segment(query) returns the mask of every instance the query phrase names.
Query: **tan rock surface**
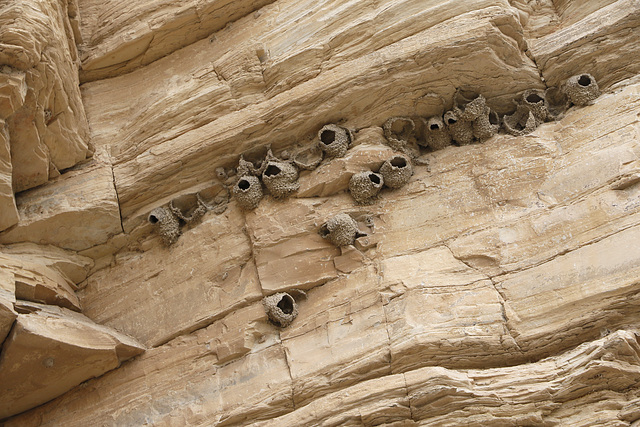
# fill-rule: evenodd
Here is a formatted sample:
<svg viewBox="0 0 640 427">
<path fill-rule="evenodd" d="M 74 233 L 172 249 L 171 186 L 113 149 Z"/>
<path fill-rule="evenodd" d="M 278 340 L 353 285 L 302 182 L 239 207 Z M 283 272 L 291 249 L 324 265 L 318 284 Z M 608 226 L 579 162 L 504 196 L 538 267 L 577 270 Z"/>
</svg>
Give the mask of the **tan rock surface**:
<svg viewBox="0 0 640 427">
<path fill-rule="evenodd" d="M 230 0 L 182 1 L 178 3 L 168 0 L 159 1 L 151 0 L 133 4 L 117 0 L 104 1 L 86 0 L 79 2 L 79 12 L 82 23 L 81 29 L 82 37 L 81 53 L 82 63 L 81 79 L 85 81 L 105 78 L 128 72 L 142 65 L 146 65 L 178 49 L 203 39 L 234 21 L 274 1 L 272 0 Z"/>
<path fill-rule="evenodd" d="M 294 410 L 291 398 L 291 382 L 283 349 L 277 343 L 277 333 L 274 327 L 268 324 L 262 303 L 258 301 L 197 332 L 177 338 L 163 346 L 149 350 L 137 359 L 102 377 L 100 382 L 92 381 L 48 406 L 57 405 L 62 401 L 62 407 L 74 408 L 75 417 L 64 422 L 71 427 L 91 424 L 126 425 L 140 425 L 146 423 L 154 425 L 170 424 L 181 425 L 190 423 L 223 425 L 244 424 L 259 419 L 266 419 Z M 31 418 L 15 419 L 16 423 L 54 425 L 60 422 L 55 414 L 47 415 L 43 413 Z M 109 405 L 120 410 L 111 411 L 100 409 Z M 176 409 L 176 398 L 182 403 Z M 10 426 L 13 421 L 8 421 L 5 425 Z"/>
<path fill-rule="evenodd" d="M 0 417 L 4 418 L 45 402 L 88 379 L 98 376 L 119 366 L 121 362 L 141 353 L 144 348 L 134 340 L 106 327 L 94 323 L 84 316 L 65 309 L 30 303 L 21 303 L 16 306 L 19 314 L 15 325 L 3 346 L 0 361 L 0 391 L 3 397 L 0 403 Z"/>
<path fill-rule="evenodd" d="M 394 36 L 403 38 L 360 49 L 348 56 L 337 55 L 338 50 L 349 47 L 351 33 L 359 31 L 348 10 L 342 10 L 343 16 L 350 16 L 340 35 L 335 35 L 334 62 L 320 75 L 308 58 L 309 47 L 303 43 L 293 46 L 307 51 L 284 50 L 290 41 L 278 39 L 283 27 L 291 21 L 273 16 L 289 8 L 268 9 L 250 25 L 270 56 L 265 66 L 258 61 L 255 46 L 235 46 L 238 37 L 245 37 L 247 29 L 238 23 L 213 43 L 203 40 L 155 62 L 147 68 L 122 76 L 84 85 L 87 113 L 92 124 L 93 141 L 97 146 L 113 141 L 127 141 L 111 147 L 116 163 L 114 171 L 125 224 L 128 218 L 149 210 L 149 204 L 181 191 L 205 186 L 212 175 L 205 171 L 221 164 L 228 164 L 240 153 L 257 144 L 274 143 L 274 148 L 283 148 L 315 134 L 324 124 L 348 117 L 347 125 L 356 128 L 382 124 L 391 115 L 434 114 L 451 100 L 457 85 L 474 86 L 502 111 L 509 109 L 514 94 L 531 87 L 543 87 L 534 65 L 518 47 L 523 43 L 516 13 L 504 1 L 478 2 L 477 12 L 439 6 L 438 10 L 453 18 L 440 24 L 435 20 L 414 20 L 413 9 L 402 4 L 394 5 L 394 10 L 411 20 L 413 26 Z M 318 25 L 317 16 L 307 13 L 295 27 L 301 30 Z M 282 74 L 298 76 L 292 83 L 269 88 L 269 81 L 280 79 Z M 121 97 L 127 91 L 139 106 Z M 445 66 L 450 81 L 440 80 Z M 180 167 L 171 158 L 181 152 Z M 173 84 L 168 85 L 165 73 L 170 73 Z M 322 99 L 315 99 L 316 90 L 322 91 Z M 502 81 L 499 92 L 493 82 L 497 80 Z M 353 4 L 349 6 L 363 11 L 362 6 Z M 472 77 L 468 72 L 469 68 L 477 70 Z M 382 75 L 374 70 L 389 70 Z M 296 2 L 296 11 L 304 6 Z M 401 93 L 403 102 L 396 102 Z"/>
<path fill-rule="evenodd" d="M 636 425 L 640 420 L 639 270 L 640 204 L 640 83 L 637 57 L 639 0 L 450 1 L 446 0 L 320 1 L 233 2 L 227 18 L 202 13 L 228 3 L 223 0 L 140 2 L 125 8 L 119 0 L 63 2 L 66 39 L 82 39 L 83 97 L 96 151 L 93 160 L 17 197 L 21 223 L 0 234 L 5 269 L 0 270 L 6 289 L 0 293 L 0 325 L 14 337 L 26 319 L 48 317 L 46 324 L 84 331 L 88 319 L 133 337 L 150 348 L 130 362 L 4 422 L 8 425 L 446 425 Z M 385 143 L 381 126 L 392 116 L 412 116 L 421 135 L 427 118 L 451 109 L 456 88 L 477 89 L 500 114 L 510 114 L 523 91 L 557 85 L 576 72 L 595 75 L 604 93 L 587 106 L 572 108 L 518 138 L 501 133 L 481 143 L 421 151 L 408 184 L 395 190 L 385 187 L 369 205 L 358 205 L 346 189 L 352 174 L 379 166 L 394 152 Z M 152 210 L 195 201 L 198 195 L 228 195 L 236 180 L 239 154 L 251 160 L 270 145 L 276 155 L 292 159 L 298 151 L 315 147 L 318 131 L 329 122 L 351 130 L 356 140 L 343 157 L 324 159 L 318 168 L 300 173 L 299 190 L 284 200 L 267 194 L 254 210 L 242 211 L 232 197 L 194 222 L 180 209 L 175 243 L 167 246 L 147 218 Z M 14 298 L 56 278 L 67 278 L 69 301 L 76 289 L 84 315 L 53 307 L 43 309 Z M 364 236 L 338 248 L 319 234 L 322 224 L 342 213 L 351 216 Z M 261 299 L 283 292 L 295 299 L 296 317 L 286 328 L 270 323 Z M 1 360 L 14 360 L 27 397 L 40 385 L 25 370 L 53 372 L 37 359 L 19 358 L 20 349 L 2 352 Z M 21 70 L 16 70 L 14 85 L 0 85 L 0 108 L 10 111 L 22 102 L 19 82 Z M 43 403 L 68 389 L 55 387 L 55 377 L 42 375 Z M 104 369 L 116 366 L 113 343 L 96 349 Z M 5 405 L 26 410 L 37 401 L 15 395 Z M 86 360 L 84 344 L 68 351 L 62 361 Z M 46 359 L 50 341 L 38 338 L 32 353 Z M 104 330 L 81 335 L 84 341 L 112 335 Z M 229 19 L 236 21 L 211 35 L 203 33 Z M 84 376 L 94 364 L 82 362 L 75 366 Z"/>
<path fill-rule="evenodd" d="M 14 257 L 24 261 L 39 263 L 56 271 L 70 280 L 72 285 L 77 285 L 84 281 L 94 264 L 93 260 L 87 257 L 82 256 L 72 251 L 64 250 L 54 246 L 46 246 L 29 243 L 19 243 L 21 244 L 7 245 L 0 247 L 0 253 Z"/>
<path fill-rule="evenodd" d="M 80 302 L 74 291 L 73 283 L 68 278 L 54 270 L 40 263 L 25 260 L 20 257 L 14 257 L 0 252 L 0 266 L 4 271 L 9 272 L 13 275 L 15 286 L 15 297 L 19 299 L 64 307 L 76 311 L 80 311 Z"/>
<path fill-rule="evenodd" d="M 17 223 L 19 219 L 12 184 L 12 167 L 9 140 L 9 136 L 5 121 L 0 118 L 0 214 L 0 231 L 4 230 Z"/>
<path fill-rule="evenodd" d="M 10 331 L 17 316 L 17 314 L 14 309 L 14 304 L 16 300 L 15 295 L 15 280 L 13 272 L 2 269 L 0 272 L 0 343 L 2 343 Z"/>
<path fill-rule="evenodd" d="M 82 250 L 106 242 L 109 237 L 122 231 L 117 195 L 115 191 L 111 166 L 92 162 L 68 173 L 58 179 L 38 188 L 21 193 L 16 200 L 21 220 L 18 225 L 0 235 L 0 243 L 7 244 L 26 242 L 55 245 L 65 249 Z"/>
<path fill-rule="evenodd" d="M 523 366 L 477 370 L 453 370 L 437 367 L 420 369 L 367 381 L 321 398 L 288 414 L 269 421 L 255 424 L 261 426 L 292 425 L 377 425 L 385 423 L 395 425 L 544 425 L 567 422 L 577 426 L 598 420 L 611 420 L 613 425 L 626 425 L 622 421 L 633 404 L 626 391 L 640 382 L 638 337 L 636 332 L 620 331 L 605 338 L 585 344 L 565 354 Z M 629 415 L 626 419 L 635 419 L 635 415 Z M 586 386 L 576 388 L 577 382 Z"/>
<path fill-rule="evenodd" d="M 640 53 L 640 36 L 636 30 L 640 24 L 640 2 L 636 0 L 619 0 L 605 7 L 602 7 L 578 21 L 546 36 L 530 42 L 530 49 L 548 86 L 558 86 L 570 76 L 582 73 L 588 66 L 588 72 L 596 78 L 600 87 L 607 87 L 626 78 L 632 77 L 640 73 L 640 63 L 630 58 L 637 58 Z M 573 1 L 573 9 L 583 9 L 582 2 Z M 626 63 L 622 68 L 619 64 L 620 58 L 628 58 L 632 60 L 622 60 Z"/>
<path fill-rule="evenodd" d="M 239 307 L 263 298 L 251 253 L 250 241 L 242 230 L 242 218 L 238 209 L 231 209 L 222 215 L 208 214 L 198 226 L 184 233 L 175 245 L 168 249 L 158 243 L 145 252 L 122 253 L 116 259 L 114 264 L 92 275 L 80 293 L 84 313 L 95 321 L 115 328 L 135 337 L 148 346 L 158 346 L 177 336 L 205 326 Z M 160 310 L 167 299 L 174 302 Z"/>
<path fill-rule="evenodd" d="M 88 146 L 88 127 L 78 86 L 77 53 L 68 14 L 68 3 L 55 0 L 16 0 L 2 6 L 0 10 L 0 43 L 2 47 L 0 63 L 12 73 L 16 70 L 22 73 L 26 90 L 25 98 L 14 104 L 17 108 L 7 120 L 11 144 L 11 153 L 13 168 L 13 187 L 15 191 L 21 191 L 45 183 L 49 178 L 85 159 L 90 153 Z M 0 87 L 5 86 L 0 79 Z"/>
</svg>

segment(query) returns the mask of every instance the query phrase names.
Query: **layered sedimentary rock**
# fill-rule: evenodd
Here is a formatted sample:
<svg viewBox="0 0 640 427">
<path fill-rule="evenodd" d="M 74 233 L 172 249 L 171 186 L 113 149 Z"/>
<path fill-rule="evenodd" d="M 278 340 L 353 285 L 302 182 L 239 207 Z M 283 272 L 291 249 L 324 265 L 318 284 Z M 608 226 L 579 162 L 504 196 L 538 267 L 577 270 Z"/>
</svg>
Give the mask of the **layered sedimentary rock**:
<svg viewBox="0 0 640 427">
<path fill-rule="evenodd" d="M 0 7 L 0 43 L 2 47 L 0 54 L 1 74 L 0 84 L 4 93 L 9 85 L 18 84 L 23 86 L 16 89 L 20 96 L 14 96 L 11 105 L 12 112 L 6 119 L 10 138 L 13 184 L 14 191 L 21 191 L 44 183 L 51 177 L 85 159 L 90 152 L 88 145 L 88 127 L 78 86 L 77 53 L 73 32 L 69 19 L 69 4 L 58 0 L 6 1 Z"/>
<path fill-rule="evenodd" d="M 0 208 L 9 229 L 0 234 L 0 383 L 3 387 L 0 414 L 6 426 L 45 425 L 604 425 L 633 426 L 640 420 L 640 281 L 640 93 L 637 0 L 451 1 L 238 1 L 140 2 L 128 9 L 120 0 L 65 2 L 34 2 L 66 25 L 53 28 L 56 40 L 73 40 L 61 51 L 80 62 L 71 66 L 87 112 L 94 158 L 14 198 L 11 180 L 28 170 L 0 154 Z M 425 126 L 451 109 L 460 88 L 477 93 L 501 116 L 514 113 L 514 100 L 558 86 L 573 74 L 592 74 L 603 94 L 583 106 L 559 105 L 553 115 L 532 118 L 532 126 L 513 136 L 502 131 L 480 143 L 426 149 Z M 363 205 L 348 190 L 353 175 L 384 173 L 383 163 L 399 154 L 401 149 L 414 172 L 403 186 L 384 186 Z M 8 145 L 13 149 L 10 119 L 27 104 L 34 85 L 26 69 L 11 70 L 11 84 L 0 89 L 0 107 L 7 112 Z M 266 165 L 303 165 L 289 176 L 286 198 L 266 187 Z M 341 129 L 349 135 L 346 153 L 322 156 L 320 129 Z M 241 175 L 262 189 L 265 195 L 249 207 L 231 197 Z M 346 243 L 329 240 L 323 227 L 334 218 L 347 218 L 355 233 Z M 164 239 L 154 221 L 159 208 L 173 221 L 172 239 Z M 401 117 L 412 129 L 398 128 L 393 142 L 383 128 L 389 117 Z M 82 113 L 73 136 L 87 142 Z M 284 323 L 268 312 L 274 306 L 289 316 Z"/>
</svg>

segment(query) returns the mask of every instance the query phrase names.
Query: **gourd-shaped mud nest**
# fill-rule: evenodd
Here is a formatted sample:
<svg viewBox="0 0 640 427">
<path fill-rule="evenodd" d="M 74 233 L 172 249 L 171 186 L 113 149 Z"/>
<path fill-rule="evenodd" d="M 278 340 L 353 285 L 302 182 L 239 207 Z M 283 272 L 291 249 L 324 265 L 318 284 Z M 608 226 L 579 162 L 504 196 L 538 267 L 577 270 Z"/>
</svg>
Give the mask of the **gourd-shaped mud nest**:
<svg viewBox="0 0 640 427">
<path fill-rule="evenodd" d="M 434 116 L 429 118 L 424 128 L 424 143 L 433 150 L 439 150 L 445 148 L 451 144 L 451 136 L 443 121 L 442 117 L 438 116 Z"/>
<path fill-rule="evenodd" d="M 292 296 L 285 292 L 280 292 L 263 298 L 263 304 L 269 320 L 277 326 L 284 328 L 291 324 L 298 314 L 298 309 L 296 301 Z"/>
<path fill-rule="evenodd" d="M 349 191 L 356 202 L 360 204 L 370 204 L 374 202 L 377 195 L 384 185 L 384 180 L 381 174 L 370 171 L 365 171 L 353 175 L 350 180 L 349 185 Z"/>
<path fill-rule="evenodd" d="M 334 124 L 329 124 L 322 127 L 318 133 L 318 145 L 327 157 L 341 157 L 345 155 L 352 140 L 352 136 L 348 129 L 342 127 Z"/>
<path fill-rule="evenodd" d="M 597 83 L 595 79 L 592 75 L 586 73 L 584 74 L 576 75 L 571 77 L 565 82 L 564 91 L 569 99 L 574 105 L 583 106 L 600 96 L 600 91 Z"/>
<path fill-rule="evenodd" d="M 401 155 L 396 155 L 383 163 L 379 171 L 383 178 L 384 185 L 390 188 L 395 189 L 401 188 L 403 186 L 407 183 L 413 174 L 413 168 L 410 160 L 407 156 Z"/>
<path fill-rule="evenodd" d="M 464 120 L 459 119 L 455 111 L 452 110 L 445 113 L 444 118 L 444 122 L 446 125 L 453 140 L 460 145 L 467 145 L 472 143 L 474 139 L 473 126 L 472 121 Z"/>
<path fill-rule="evenodd" d="M 359 232 L 357 222 L 349 215 L 344 213 L 340 213 L 330 219 L 321 226 L 319 233 L 322 238 L 326 239 L 336 246 L 347 246 L 353 244 L 356 238 L 367 235 Z"/>
<path fill-rule="evenodd" d="M 261 182 L 257 177 L 250 175 L 246 175 L 240 177 L 234 186 L 232 192 L 239 206 L 244 210 L 251 210 L 256 208 L 263 196 L 263 192 Z"/>
<path fill-rule="evenodd" d="M 298 172 L 297 168 L 290 162 L 286 161 L 270 160 L 266 165 L 266 167 L 262 175 L 262 180 L 271 195 L 277 198 L 285 198 L 299 189 Z"/>
<path fill-rule="evenodd" d="M 167 246 L 171 245 L 177 241 L 181 233 L 179 219 L 168 209 L 163 207 L 159 207 L 152 210 L 148 217 L 148 221 L 153 224 L 157 231 L 162 237 L 164 242 Z"/>
</svg>

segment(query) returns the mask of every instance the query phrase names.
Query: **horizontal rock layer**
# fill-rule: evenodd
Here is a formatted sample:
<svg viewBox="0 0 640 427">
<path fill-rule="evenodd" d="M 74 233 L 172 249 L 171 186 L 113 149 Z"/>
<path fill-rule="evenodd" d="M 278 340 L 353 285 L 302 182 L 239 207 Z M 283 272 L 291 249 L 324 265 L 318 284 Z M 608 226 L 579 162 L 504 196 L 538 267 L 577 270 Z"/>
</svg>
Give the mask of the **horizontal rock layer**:
<svg viewBox="0 0 640 427">
<path fill-rule="evenodd" d="M 6 421 L 6 425 L 243 425 L 254 423 L 289 425 L 486 425 L 634 425 L 640 418 L 638 335 L 639 253 L 633 248 L 640 235 L 640 82 L 636 62 L 620 60 L 637 56 L 638 1 L 482 0 L 465 3 L 439 0 L 223 2 L 140 2 L 124 13 L 119 0 L 60 2 L 64 39 L 81 42 L 83 94 L 96 152 L 92 161 L 76 167 L 43 186 L 18 194 L 14 208 L 12 186 L 16 163 L 0 162 L 0 202 L 7 206 L 8 230 L 0 234 L 0 304 L 0 338 L 8 336 L 0 360 L 0 371 L 28 380 L 10 380 L 1 417 L 19 412 L 73 389 L 51 402 Z M 385 143 L 381 126 L 391 115 L 430 116 L 450 108 L 457 87 L 477 89 L 500 114 L 514 110 L 511 101 L 525 89 L 559 85 L 570 75 L 585 72 L 595 75 L 604 94 L 585 107 L 574 107 L 525 136 L 498 135 L 480 144 L 423 150 L 408 184 L 396 191 L 385 187 L 371 205 L 356 204 L 346 188 L 353 173 L 378 169 L 394 152 Z M 182 221 L 176 243 L 166 247 L 147 218 L 152 208 L 195 199 L 196 192 L 226 194 L 240 153 L 271 148 L 280 156 L 311 148 L 320 127 L 333 121 L 353 131 L 354 141 L 344 158 L 324 159 L 315 170 L 300 172 L 300 190 L 287 200 L 266 196 L 255 210 L 244 212 L 232 201 L 225 211 L 215 208 L 196 221 Z M 29 71 L 11 68 L 1 75 L 0 112 L 8 117 L 28 102 Z M 351 246 L 335 247 L 318 233 L 323 223 L 340 212 L 352 216 L 361 234 Z M 298 316 L 287 328 L 271 325 L 260 298 L 287 291 L 296 299 Z M 115 370 L 121 361 L 142 351 L 149 350 Z M 83 311 L 85 316 L 51 304 Z"/>
</svg>

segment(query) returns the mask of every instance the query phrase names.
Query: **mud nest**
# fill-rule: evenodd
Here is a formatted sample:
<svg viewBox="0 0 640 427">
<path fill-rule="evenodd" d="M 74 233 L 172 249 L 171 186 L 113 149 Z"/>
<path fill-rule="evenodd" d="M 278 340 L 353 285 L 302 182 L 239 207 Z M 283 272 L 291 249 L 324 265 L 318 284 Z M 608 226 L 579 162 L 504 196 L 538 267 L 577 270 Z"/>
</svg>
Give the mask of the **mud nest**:
<svg viewBox="0 0 640 427">
<path fill-rule="evenodd" d="M 263 192 L 260 180 L 256 177 L 251 175 L 246 175 L 240 177 L 234 186 L 232 191 L 233 195 L 241 209 L 246 210 L 251 210 L 256 208 L 263 196 Z"/>
<path fill-rule="evenodd" d="M 384 179 L 380 174 L 369 171 L 354 174 L 351 178 L 349 184 L 349 191 L 356 202 L 360 204 L 370 204 L 374 202 L 377 195 L 384 185 Z"/>
<path fill-rule="evenodd" d="M 545 92 L 538 89 L 531 89 L 524 91 L 521 103 L 529 109 L 539 124 L 547 121 L 549 114 L 549 108 Z"/>
<path fill-rule="evenodd" d="M 474 120 L 484 112 L 486 105 L 486 100 L 484 96 L 473 93 L 474 94 L 468 94 L 458 88 L 454 97 L 454 106 L 453 110 L 456 115 L 458 120 L 463 121 L 468 121 L 470 122 Z"/>
<path fill-rule="evenodd" d="M 474 135 L 479 141 L 483 141 L 498 133 L 501 123 L 498 114 L 486 106 L 484 112 L 474 119 L 473 124 L 473 131 Z"/>
<path fill-rule="evenodd" d="M 346 153 L 351 142 L 351 134 L 346 128 L 333 124 L 329 124 L 322 127 L 318 133 L 318 145 L 327 157 L 343 157 Z"/>
<path fill-rule="evenodd" d="M 291 324 L 298 314 L 298 309 L 296 301 L 292 296 L 285 292 L 280 292 L 263 298 L 263 304 L 268 317 L 271 322 L 277 326 L 284 328 Z"/>
<path fill-rule="evenodd" d="M 407 156 L 401 155 L 396 155 L 385 162 L 381 167 L 379 173 L 383 176 L 384 185 L 390 188 L 395 189 L 400 188 L 406 184 L 413 174 L 413 168 L 410 160 Z"/>
<path fill-rule="evenodd" d="M 321 226 L 319 233 L 322 238 L 326 239 L 336 246 L 345 246 L 353 244 L 356 238 L 362 235 L 359 231 L 356 221 L 349 215 L 344 213 L 341 213 L 331 218 Z"/>
<path fill-rule="evenodd" d="M 586 105 L 598 97 L 601 93 L 595 78 L 591 75 L 586 73 L 584 74 L 576 75 L 571 77 L 565 82 L 564 91 L 571 102 L 575 105 L 582 106 Z"/>
<path fill-rule="evenodd" d="M 270 160 L 267 164 L 262 176 L 262 181 L 273 197 L 281 199 L 287 197 L 291 194 L 299 189 L 298 172 L 297 168 L 290 162 L 273 160 Z"/>
<path fill-rule="evenodd" d="M 529 108 L 523 104 L 519 104 L 516 108 L 516 110 L 513 114 L 504 116 L 503 123 L 506 132 L 515 136 L 521 136 L 530 133 L 535 130 L 539 123 Z"/>
<path fill-rule="evenodd" d="M 434 150 L 439 150 L 445 148 L 451 144 L 451 136 L 442 119 L 440 116 L 433 116 L 428 119 L 424 129 L 424 141 L 427 146 Z"/>
<path fill-rule="evenodd" d="M 459 119 L 454 111 L 452 110 L 445 113 L 444 118 L 444 122 L 450 134 L 452 139 L 460 145 L 467 145 L 473 143 L 474 140 L 473 125 L 471 121 Z"/>
<path fill-rule="evenodd" d="M 158 207 L 151 211 L 148 217 L 148 221 L 153 224 L 159 234 L 161 235 L 164 242 L 168 247 L 177 241 L 181 233 L 179 220 L 169 209 L 162 207 Z"/>
</svg>

